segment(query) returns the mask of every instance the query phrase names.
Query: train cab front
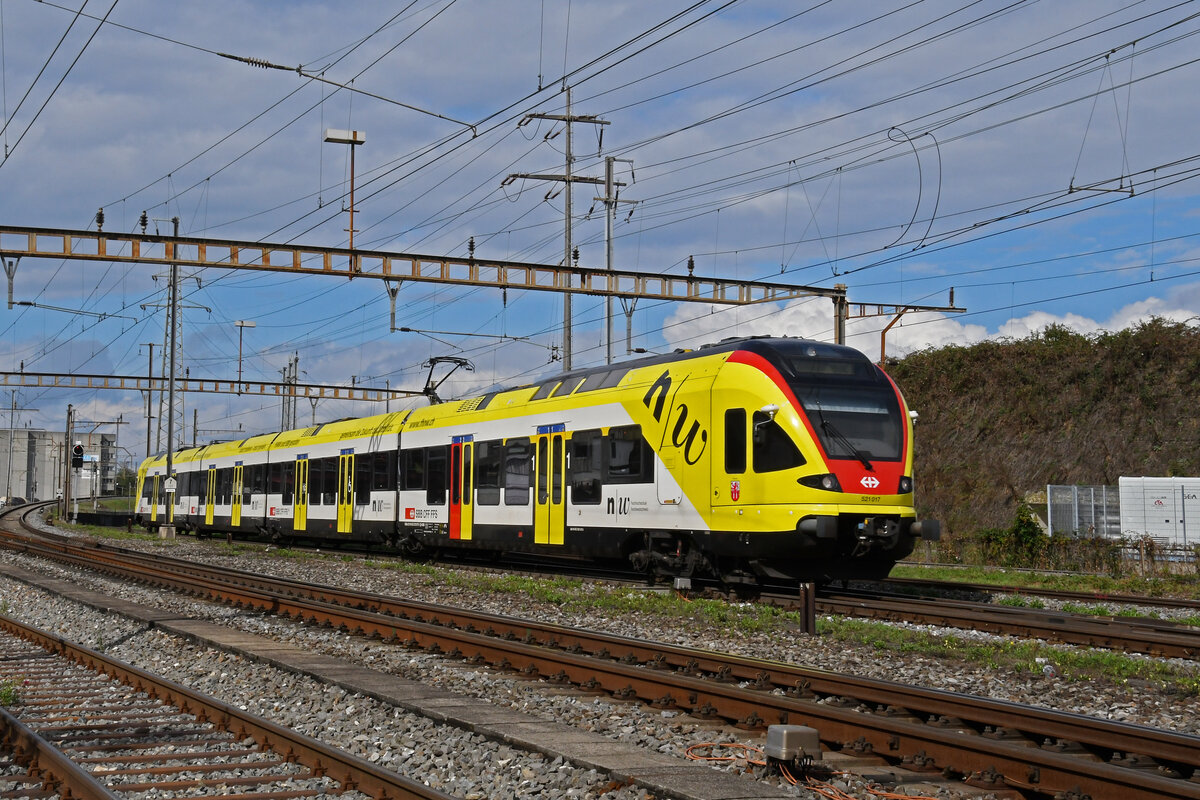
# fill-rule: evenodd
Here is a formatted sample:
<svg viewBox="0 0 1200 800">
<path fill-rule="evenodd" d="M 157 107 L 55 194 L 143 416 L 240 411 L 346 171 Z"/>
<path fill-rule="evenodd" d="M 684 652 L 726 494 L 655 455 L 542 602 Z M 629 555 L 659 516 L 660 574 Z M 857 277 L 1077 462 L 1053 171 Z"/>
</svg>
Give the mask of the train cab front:
<svg viewBox="0 0 1200 800">
<path fill-rule="evenodd" d="M 883 371 L 865 359 L 809 358 L 793 359 L 788 384 L 802 410 L 807 429 L 821 447 L 827 472 L 805 476 L 798 483 L 812 491 L 815 500 L 829 502 L 831 514 L 815 514 L 801 521 L 799 531 L 830 539 L 835 557 L 829 566 L 829 573 L 846 576 L 885 575 L 894 563 L 910 554 L 918 539 L 938 540 L 941 526 L 935 520 L 918 520 L 915 513 L 912 445 L 913 423 L 897 387 Z"/>
<path fill-rule="evenodd" d="M 918 520 L 914 508 L 912 421 L 899 390 L 888 376 L 861 353 L 848 347 L 796 340 L 774 340 L 770 349 L 730 359 L 759 369 L 774 382 L 783 402 L 765 404 L 751 415 L 750 425 L 755 473 L 761 452 L 763 478 L 773 482 L 766 503 L 787 503 L 798 517 L 790 535 L 769 534 L 760 538 L 752 568 L 765 577 L 788 576 L 805 580 L 826 577 L 860 577 L 886 575 L 896 561 L 910 555 L 918 539 L 938 539 L 941 527 L 934 520 Z"/>
</svg>

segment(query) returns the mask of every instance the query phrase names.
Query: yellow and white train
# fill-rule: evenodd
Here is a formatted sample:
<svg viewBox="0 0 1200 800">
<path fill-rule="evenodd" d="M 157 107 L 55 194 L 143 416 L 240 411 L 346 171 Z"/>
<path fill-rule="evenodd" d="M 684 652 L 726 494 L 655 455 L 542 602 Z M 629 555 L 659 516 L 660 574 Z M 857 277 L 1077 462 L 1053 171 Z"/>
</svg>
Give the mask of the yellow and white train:
<svg viewBox="0 0 1200 800">
<path fill-rule="evenodd" d="M 660 576 L 715 577 L 728 583 L 882 576 L 922 538 L 937 539 L 939 523 L 916 518 L 913 502 L 913 424 L 901 393 L 882 370 L 851 348 L 791 338 L 750 338 L 561 375 L 543 382 L 409 411 L 347 420 L 178 451 L 173 457 L 177 491 L 166 494 L 166 456 L 151 457 L 140 466 L 137 514 L 151 528 L 167 523 L 198 532 L 259 533 L 275 538 L 388 544 L 408 553 L 469 551 L 628 560 L 636 569 Z"/>
</svg>

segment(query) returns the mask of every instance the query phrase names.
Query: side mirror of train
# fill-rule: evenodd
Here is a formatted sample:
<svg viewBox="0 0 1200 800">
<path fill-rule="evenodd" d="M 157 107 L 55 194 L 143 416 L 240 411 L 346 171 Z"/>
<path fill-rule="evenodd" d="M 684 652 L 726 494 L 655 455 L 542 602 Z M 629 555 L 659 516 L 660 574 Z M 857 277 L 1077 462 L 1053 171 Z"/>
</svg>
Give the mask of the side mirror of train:
<svg viewBox="0 0 1200 800">
<path fill-rule="evenodd" d="M 765 434 L 763 427 L 774 419 L 779 410 L 779 406 L 775 404 L 768 404 L 759 409 L 756 415 L 760 414 L 765 415 L 766 418 L 759 421 L 754 424 L 752 433 L 753 439 L 756 444 L 761 444 L 764 440 Z"/>
</svg>

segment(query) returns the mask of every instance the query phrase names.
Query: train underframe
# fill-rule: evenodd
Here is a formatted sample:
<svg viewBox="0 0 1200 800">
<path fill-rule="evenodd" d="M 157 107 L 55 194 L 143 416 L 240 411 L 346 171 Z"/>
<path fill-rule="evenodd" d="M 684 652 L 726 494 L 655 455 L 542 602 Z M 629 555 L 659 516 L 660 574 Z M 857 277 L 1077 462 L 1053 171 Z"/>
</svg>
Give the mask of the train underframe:
<svg viewBox="0 0 1200 800">
<path fill-rule="evenodd" d="M 918 538 L 937 539 L 941 533 L 936 522 L 884 516 L 865 518 L 846 516 L 807 517 L 796 530 L 766 533 L 647 531 L 638 545 L 628 550 L 627 557 L 635 569 L 658 578 L 708 578 L 732 586 L 794 581 L 826 582 L 846 578 L 876 579 L 886 577 L 895 563 L 911 553 Z"/>
<path fill-rule="evenodd" d="M 862 517 L 854 515 L 806 517 L 795 530 L 774 532 L 733 532 L 613 529 L 572 529 L 563 545 L 536 544 L 521 531 L 499 526 L 479 526 L 471 539 L 449 540 L 443 525 L 398 526 L 394 523 L 355 524 L 354 534 L 336 534 L 316 526 L 306 531 L 288 530 L 277 523 L 246 520 L 237 528 L 216 520 L 211 526 L 188 516 L 177 521 L 177 526 L 201 536 L 215 535 L 265 536 L 278 545 L 302 540 L 322 545 L 379 545 L 411 559 L 444 555 L 499 560 L 507 553 L 526 555 L 614 561 L 615 556 L 652 580 L 695 579 L 711 580 L 734 588 L 793 581 L 813 581 L 821 583 L 842 579 L 876 579 L 886 577 L 896 562 L 911 553 L 918 539 L 938 539 L 938 523 L 893 516 Z"/>
</svg>

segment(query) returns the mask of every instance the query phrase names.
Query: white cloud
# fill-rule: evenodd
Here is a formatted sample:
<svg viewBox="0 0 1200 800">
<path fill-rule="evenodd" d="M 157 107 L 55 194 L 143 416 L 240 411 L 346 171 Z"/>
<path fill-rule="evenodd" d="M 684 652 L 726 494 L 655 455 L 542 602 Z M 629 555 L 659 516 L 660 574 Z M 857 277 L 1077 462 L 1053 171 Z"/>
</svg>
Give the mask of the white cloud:
<svg viewBox="0 0 1200 800">
<path fill-rule="evenodd" d="M 888 357 L 899 357 L 918 350 L 953 345 L 968 345 L 989 339 L 1023 339 L 1057 324 L 1084 335 L 1129 328 L 1155 317 L 1181 322 L 1200 316 L 1200 282 L 1172 289 L 1165 297 L 1152 297 L 1123 306 L 1106 319 L 1098 321 L 1081 314 L 1069 313 L 1059 315 L 1037 310 L 1005 322 L 994 330 L 939 312 L 915 312 L 907 314 L 886 333 L 886 348 Z M 733 308 L 682 306 L 669 316 L 662 332 L 667 348 L 691 347 L 733 336 L 771 335 L 833 341 L 832 310 L 828 300 L 799 300 L 783 306 L 746 306 Z M 860 350 L 873 359 L 879 359 L 880 335 L 890 318 L 851 319 L 847 324 L 847 344 Z"/>
</svg>

